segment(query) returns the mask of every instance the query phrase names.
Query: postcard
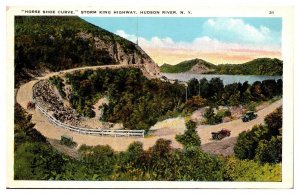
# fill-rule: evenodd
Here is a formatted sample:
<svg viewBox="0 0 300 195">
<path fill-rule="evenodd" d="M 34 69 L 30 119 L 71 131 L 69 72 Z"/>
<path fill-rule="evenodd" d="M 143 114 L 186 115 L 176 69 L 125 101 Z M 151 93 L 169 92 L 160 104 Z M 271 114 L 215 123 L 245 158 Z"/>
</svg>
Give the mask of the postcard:
<svg viewBox="0 0 300 195">
<path fill-rule="evenodd" d="M 10 96 L 6 106 L 10 114 L 7 141 L 7 188 L 13 188 L 289 188 L 293 188 L 293 69 L 294 65 L 293 24 L 293 8 L 281 6 L 273 7 L 204 7 L 56 7 L 7 7 L 7 48 L 8 92 Z"/>
</svg>

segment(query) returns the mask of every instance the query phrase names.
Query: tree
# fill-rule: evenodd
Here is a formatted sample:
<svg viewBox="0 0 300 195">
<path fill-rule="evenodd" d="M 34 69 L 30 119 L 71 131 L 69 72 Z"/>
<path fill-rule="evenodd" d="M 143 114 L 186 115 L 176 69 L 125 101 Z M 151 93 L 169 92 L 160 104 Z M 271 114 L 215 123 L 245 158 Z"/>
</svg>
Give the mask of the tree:
<svg viewBox="0 0 300 195">
<path fill-rule="evenodd" d="M 212 93 L 211 95 L 213 96 L 210 97 L 211 101 L 216 102 L 220 101 L 224 90 L 224 85 L 222 80 L 218 77 L 214 78 L 212 78 L 209 83 L 209 87 Z"/>
<path fill-rule="evenodd" d="M 109 146 L 108 145 L 104 146 L 99 145 L 95 146 L 90 146 L 82 145 L 79 149 L 79 151 L 81 158 L 82 163 L 86 164 L 87 166 L 94 167 L 90 170 L 93 174 L 97 174 L 99 178 L 104 178 L 109 176 L 113 171 L 114 166 L 115 162 L 114 150 Z"/>
<path fill-rule="evenodd" d="M 278 79 L 277 81 L 277 85 L 276 90 L 277 88 L 276 94 L 278 95 L 282 95 L 283 88 L 283 84 L 282 79 Z"/>
<path fill-rule="evenodd" d="M 188 81 L 188 96 L 189 98 L 195 96 L 200 95 L 199 92 L 200 94 L 199 81 L 195 78 L 194 78 Z"/>
<path fill-rule="evenodd" d="M 15 150 L 14 177 L 17 180 L 45 180 L 54 179 L 63 172 L 62 168 L 65 162 L 66 162 L 66 158 L 46 144 L 39 142 L 27 142 L 22 144 Z"/>
<path fill-rule="evenodd" d="M 149 151 L 150 152 L 152 157 L 156 160 L 159 160 L 155 158 L 164 158 L 168 156 L 171 152 L 171 142 L 170 140 L 166 140 L 161 138 L 156 141 L 155 145 L 150 148 Z"/>
<path fill-rule="evenodd" d="M 125 154 L 126 156 L 126 161 L 128 164 L 128 162 L 134 165 L 136 165 L 143 154 L 144 150 L 143 149 L 143 144 L 141 142 L 135 141 L 137 142 L 134 142 L 129 145 L 127 150 Z"/>
<path fill-rule="evenodd" d="M 147 170 L 151 170 L 155 176 L 154 179 L 162 180 L 164 178 L 168 177 L 171 168 L 170 166 L 172 150 L 171 145 L 171 141 L 169 140 L 161 139 L 161 138 L 156 141 L 155 145 L 148 149 L 148 158 L 145 154 L 144 158 L 147 163 Z"/>
<path fill-rule="evenodd" d="M 256 162 L 252 160 L 240 160 L 232 156 L 225 159 L 223 177 L 224 181 L 243 181 L 241 182 L 250 181 L 258 181 L 262 182 L 264 181 L 271 182 L 269 181 L 278 182 L 282 180 L 282 175 L 281 164 L 267 164 L 269 163 L 262 164 L 258 162 Z"/>
<path fill-rule="evenodd" d="M 177 162 L 179 165 L 185 167 L 180 171 L 183 171 L 178 174 L 183 176 L 179 179 L 181 180 L 194 181 L 221 181 L 223 178 L 223 172 L 224 166 L 223 161 L 219 158 L 215 156 L 206 153 L 201 150 L 197 147 L 187 147 L 183 152 L 183 158 L 180 160 L 184 162 Z M 175 169 L 176 172 L 179 169 Z"/>
<path fill-rule="evenodd" d="M 263 93 L 262 85 L 260 81 L 255 81 L 257 82 L 254 82 L 250 88 L 250 92 L 253 100 L 256 101 L 265 100 L 265 97 Z"/>
<path fill-rule="evenodd" d="M 241 104 L 245 104 L 249 103 L 251 95 L 250 92 L 250 84 L 249 86 L 248 81 L 246 81 L 242 84 L 239 83 L 239 87 L 238 88 L 240 92 L 240 102 Z"/>
<path fill-rule="evenodd" d="M 240 104 L 240 97 L 239 84 L 235 83 L 227 85 L 226 85 L 224 89 L 224 93 L 222 94 L 222 98 L 226 105 L 232 106 L 236 106 Z"/>
<path fill-rule="evenodd" d="M 213 107 L 209 107 L 207 108 L 206 109 L 204 115 L 204 116 L 206 119 L 209 125 L 210 124 L 215 124 L 214 117 L 215 116 L 214 111 L 212 108 Z"/>
<path fill-rule="evenodd" d="M 240 133 L 238 137 L 237 142 L 234 148 L 235 156 L 241 159 L 254 159 L 262 163 L 276 163 L 281 162 L 282 154 L 282 137 L 281 139 L 282 131 L 282 108 L 279 108 L 264 118 L 266 125 L 255 126 L 249 131 Z"/>
<path fill-rule="evenodd" d="M 243 131 L 243 132 L 239 134 L 237 141 L 237 142 L 234 147 L 234 150 L 235 156 L 239 158 L 240 159 L 254 159 L 254 158 L 256 154 L 256 149 L 258 146 L 260 140 L 266 139 L 268 135 L 268 128 L 262 125 L 258 125 L 260 126 L 254 126 L 249 132 Z"/>
<path fill-rule="evenodd" d="M 201 144 L 201 141 L 199 136 L 196 130 L 196 123 L 192 121 L 188 121 L 186 124 L 186 126 L 187 130 L 185 131 L 183 135 L 176 135 L 176 140 L 182 144 L 185 148 L 191 147 L 195 147 L 200 148 Z"/>
<path fill-rule="evenodd" d="M 200 81 L 200 94 L 202 97 L 207 99 L 208 98 L 212 95 L 208 80 L 206 78 L 202 78 Z"/>
<path fill-rule="evenodd" d="M 46 138 L 39 132 L 34 128 L 35 124 L 34 125 L 31 121 L 32 116 L 26 113 L 24 109 L 18 104 L 15 104 L 14 111 L 14 142 L 15 150 L 17 149 L 19 145 L 25 142 L 45 142 Z"/>
<path fill-rule="evenodd" d="M 280 163 L 282 160 L 282 140 L 281 136 L 276 136 L 278 137 L 273 136 L 270 141 L 264 140 L 260 141 L 256 151 L 255 159 L 260 162 L 263 163 Z"/>
<path fill-rule="evenodd" d="M 224 116 L 220 114 L 222 113 L 218 114 L 215 114 L 213 109 L 211 108 L 213 107 L 210 107 L 206 109 L 204 114 L 204 118 L 205 117 L 208 124 L 212 125 L 217 124 L 222 122 L 222 117 Z"/>
<path fill-rule="evenodd" d="M 198 109 L 204 106 L 205 106 L 206 102 L 207 101 L 200 96 L 193 96 L 192 98 L 188 99 L 186 103 L 186 107 L 188 110 L 193 111 Z"/>
<path fill-rule="evenodd" d="M 282 107 L 280 107 L 270 114 L 266 116 L 264 120 L 269 129 L 270 134 L 273 135 L 280 135 L 279 129 L 283 128 L 282 127 Z"/>
<path fill-rule="evenodd" d="M 264 96 L 269 98 L 274 97 L 277 93 L 277 84 L 275 80 L 266 80 L 262 81 L 262 92 L 264 95 Z"/>
</svg>

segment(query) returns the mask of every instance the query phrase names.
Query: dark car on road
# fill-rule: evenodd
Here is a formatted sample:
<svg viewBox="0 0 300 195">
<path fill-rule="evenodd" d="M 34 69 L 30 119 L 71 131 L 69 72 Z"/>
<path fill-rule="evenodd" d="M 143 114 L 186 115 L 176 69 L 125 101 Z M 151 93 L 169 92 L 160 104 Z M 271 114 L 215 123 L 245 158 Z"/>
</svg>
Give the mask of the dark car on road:
<svg viewBox="0 0 300 195">
<path fill-rule="evenodd" d="M 241 117 L 241 118 L 243 122 L 247 122 L 252 120 L 256 118 L 257 118 L 257 114 L 254 113 L 254 111 L 248 111 L 246 114 Z"/>
</svg>

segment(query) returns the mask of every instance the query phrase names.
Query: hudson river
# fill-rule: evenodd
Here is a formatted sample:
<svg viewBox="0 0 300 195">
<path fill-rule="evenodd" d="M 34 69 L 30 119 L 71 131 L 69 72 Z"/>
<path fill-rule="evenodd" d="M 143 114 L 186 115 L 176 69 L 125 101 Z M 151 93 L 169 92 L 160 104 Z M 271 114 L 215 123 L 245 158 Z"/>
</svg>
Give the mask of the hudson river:
<svg viewBox="0 0 300 195">
<path fill-rule="evenodd" d="M 162 75 L 168 78 L 168 79 L 175 80 L 184 81 L 188 81 L 193 78 L 197 78 L 195 79 L 200 80 L 203 78 L 207 78 L 205 79 L 209 80 L 213 78 L 218 77 L 222 80 L 223 80 L 224 85 L 230 84 L 235 82 L 238 83 L 238 82 L 243 83 L 246 81 L 250 84 L 254 83 L 256 81 L 270 80 L 268 79 L 275 80 L 282 79 L 282 76 L 268 76 L 248 75 L 220 75 L 204 74 L 200 74 L 182 73 L 163 73 Z"/>
</svg>

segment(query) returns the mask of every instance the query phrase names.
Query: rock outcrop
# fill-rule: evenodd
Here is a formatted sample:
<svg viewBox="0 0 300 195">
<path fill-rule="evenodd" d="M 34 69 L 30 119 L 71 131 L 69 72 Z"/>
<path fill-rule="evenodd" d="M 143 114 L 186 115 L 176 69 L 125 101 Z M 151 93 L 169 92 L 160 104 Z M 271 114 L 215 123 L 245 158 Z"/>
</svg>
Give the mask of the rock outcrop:
<svg viewBox="0 0 300 195">
<path fill-rule="evenodd" d="M 36 102 L 36 103 L 49 113 L 51 115 L 58 120 L 63 123 L 68 124 L 74 126 L 79 126 L 79 114 L 73 109 L 69 107 L 65 107 L 63 103 L 54 91 L 53 86 L 51 86 L 49 82 L 46 80 L 42 80 L 35 84 L 34 88 L 33 89 L 33 95 Z"/>
<path fill-rule="evenodd" d="M 191 73 L 198 74 L 202 74 L 214 71 L 214 69 L 209 68 L 206 64 L 208 63 L 202 60 L 198 60 L 198 62 L 194 65 L 193 66 L 188 72 Z"/>
<path fill-rule="evenodd" d="M 212 72 L 216 69 L 216 65 L 213 64 L 208 62 L 201 59 L 195 58 L 197 59 L 188 60 L 181 62 L 175 65 L 163 64 L 160 68 L 161 71 L 165 73 L 180 73 L 185 72 L 197 74 L 203 74 L 207 73 Z"/>
<path fill-rule="evenodd" d="M 149 78 L 154 78 L 161 77 L 161 73 L 159 67 L 143 49 L 136 44 L 114 34 L 115 40 L 111 42 L 105 42 L 100 38 L 90 33 L 81 32 L 77 35 L 84 40 L 88 40 L 94 43 L 94 47 L 98 50 L 107 51 L 109 55 L 116 64 L 127 65 L 132 65 L 140 68 L 145 76 Z"/>
</svg>

